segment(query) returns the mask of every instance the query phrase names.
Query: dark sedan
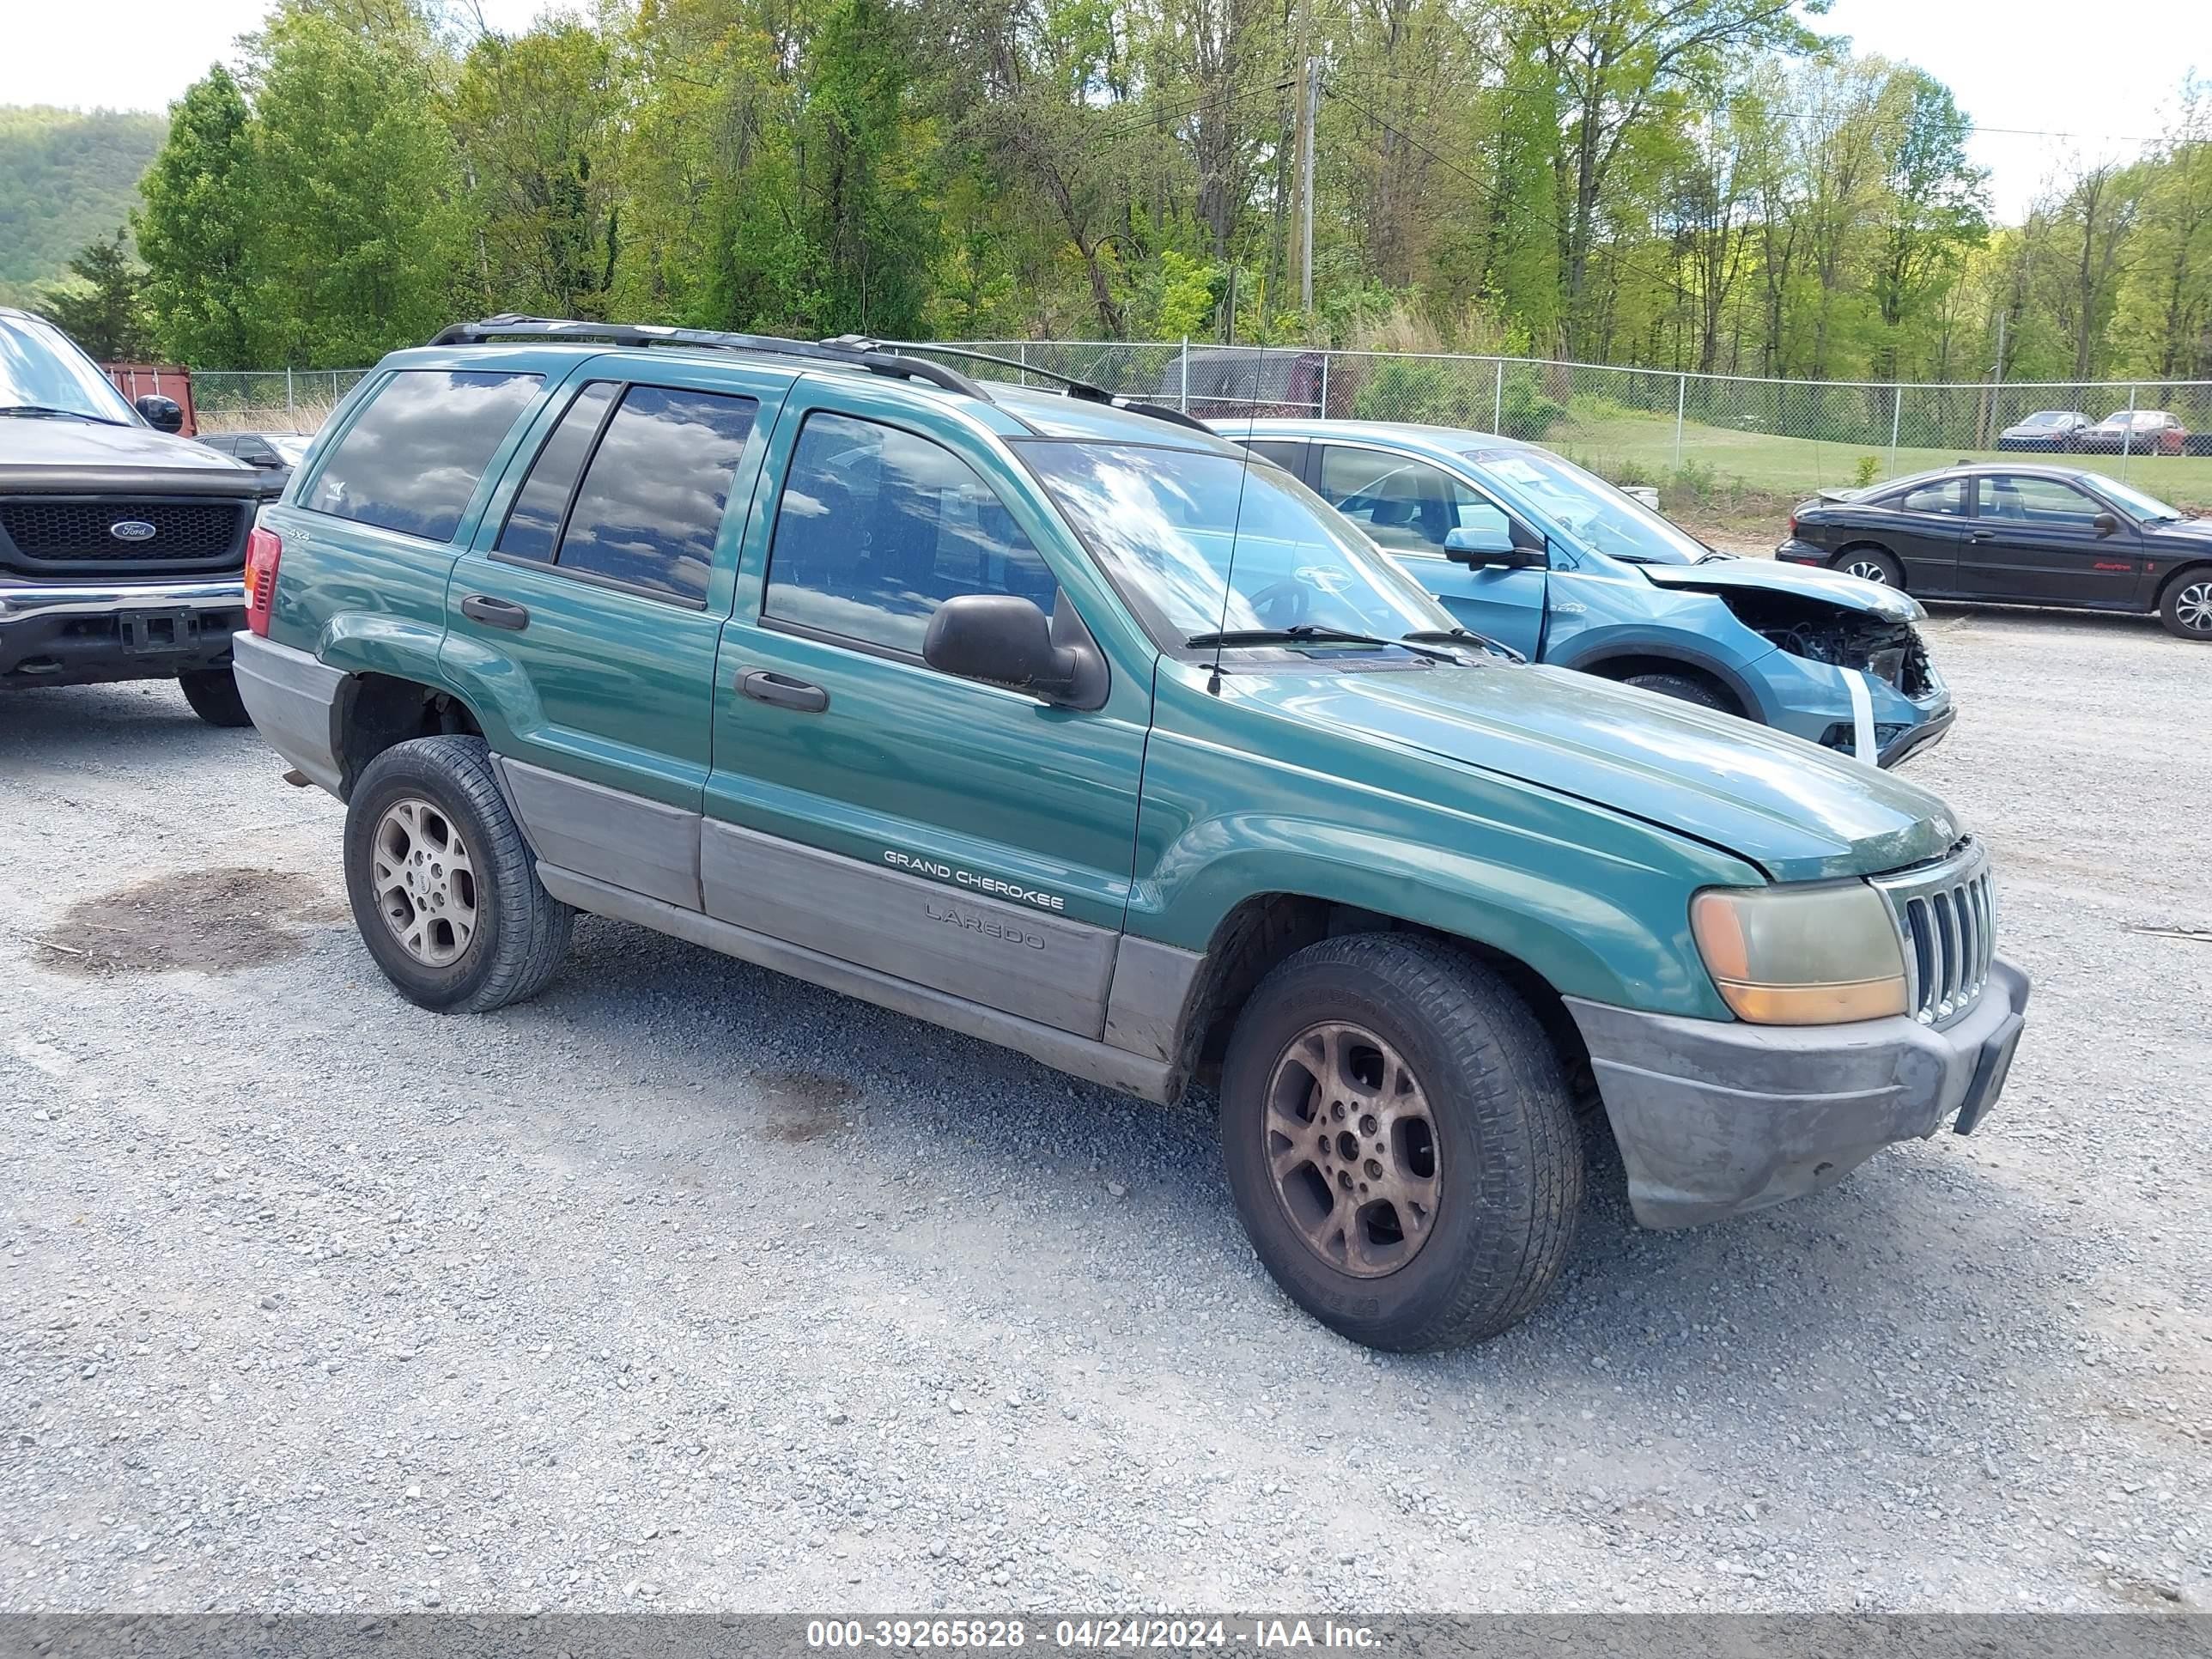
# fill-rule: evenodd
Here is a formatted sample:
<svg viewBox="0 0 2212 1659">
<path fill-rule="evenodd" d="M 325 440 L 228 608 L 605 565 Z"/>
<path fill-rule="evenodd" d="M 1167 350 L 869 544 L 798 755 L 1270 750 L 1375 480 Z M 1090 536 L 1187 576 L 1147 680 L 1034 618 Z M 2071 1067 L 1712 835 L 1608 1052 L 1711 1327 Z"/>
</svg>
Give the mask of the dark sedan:
<svg viewBox="0 0 2212 1659">
<path fill-rule="evenodd" d="M 2093 424 L 2086 414 L 2077 410 L 2041 410 L 2030 415 L 2022 421 L 2004 429 L 1998 436 L 1996 447 L 1999 451 L 2060 452 L 2074 449 L 2078 434 Z"/>
<path fill-rule="evenodd" d="M 310 438 L 291 432 L 246 431 L 201 434 L 198 441 L 268 473 L 271 485 L 280 488 L 289 482 L 292 471 L 305 454 Z"/>
<path fill-rule="evenodd" d="M 1776 557 L 1791 563 L 1823 566 L 1902 588 L 1923 599 L 1962 599 L 2156 612 L 2172 634 L 2212 642 L 2212 521 L 2194 520 L 2143 491 L 2100 474 L 2047 465 L 1983 463 L 1953 466 L 1853 491 L 1834 491 L 1798 507 Z"/>
<path fill-rule="evenodd" d="M 2072 448 L 2086 453 L 2179 455 L 2185 452 L 2191 434 L 2179 419 L 2169 411 L 2153 410 L 2117 410 L 2104 420 L 2074 434 Z"/>
</svg>

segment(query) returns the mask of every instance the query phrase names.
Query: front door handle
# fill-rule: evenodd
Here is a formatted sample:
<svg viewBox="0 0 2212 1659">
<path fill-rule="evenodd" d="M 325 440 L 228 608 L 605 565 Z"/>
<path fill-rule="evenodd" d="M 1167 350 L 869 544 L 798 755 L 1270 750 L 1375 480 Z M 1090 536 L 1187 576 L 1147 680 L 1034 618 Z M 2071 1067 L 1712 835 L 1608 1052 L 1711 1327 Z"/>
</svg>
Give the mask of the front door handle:
<svg viewBox="0 0 2212 1659">
<path fill-rule="evenodd" d="M 755 669 L 741 673 L 738 688 L 745 697 L 770 705 L 807 713 L 823 712 L 829 706 L 830 696 L 822 687 L 772 671 Z"/>
<path fill-rule="evenodd" d="M 1996 532 L 1978 529 L 1970 532 L 1970 539 L 1976 542 L 1984 542 L 1994 539 Z"/>
<path fill-rule="evenodd" d="M 459 607 L 465 617 L 489 627 L 518 631 L 527 628 L 531 616 L 526 607 L 496 597 L 478 594 L 464 597 Z"/>
</svg>

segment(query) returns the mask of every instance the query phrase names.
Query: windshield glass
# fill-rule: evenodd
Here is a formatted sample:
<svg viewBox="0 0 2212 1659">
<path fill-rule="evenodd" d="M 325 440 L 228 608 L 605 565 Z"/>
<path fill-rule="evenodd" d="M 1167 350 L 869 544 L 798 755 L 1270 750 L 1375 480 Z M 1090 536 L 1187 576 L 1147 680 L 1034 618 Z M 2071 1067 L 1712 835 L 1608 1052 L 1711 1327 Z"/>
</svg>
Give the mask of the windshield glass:
<svg viewBox="0 0 2212 1659">
<path fill-rule="evenodd" d="M 2183 516 L 2178 508 L 2116 479 L 2100 477 L 2096 481 L 2097 487 L 2109 498 L 2139 520 L 2179 520 Z"/>
<path fill-rule="evenodd" d="M 1226 630 L 1312 628 L 1397 638 L 1410 632 L 1452 629 L 1450 616 L 1350 524 L 1280 468 L 1255 458 L 1248 464 L 1231 455 L 1137 445 L 1024 441 L 1020 449 L 1079 532 L 1138 599 L 1162 645 L 1178 649 L 1193 635 Z"/>
<path fill-rule="evenodd" d="M 2051 427 L 2063 424 L 2072 417 L 2062 411 L 2043 411 L 2031 415 L 2021 424 L 2026 427 Z"/>
<path fill-rule="evenodd" d="M 0 317 L 0 408 L 54 408 L 105 422 L 138 424 L 134 410 L 100 370 L 64 335 L 41 319 L 16 316 Z"/>
<path fill-rule="evenodd" d="M 1675 564 L 1695 563 L 1707 557 L 1711 550 L 1650 508 L 1597 477 L 1551 453 L 1539 450 L 1493 450 L 1467 453 L 1480 471 L 1528 497 L 1587 545 L 1600 552 L 1635 562 Z"/>
<path fill-rule="evenodd" d="M 266 441 L 287 465 L 296 466 L 304 458 L 310 441 L 306 436 L 283 434 L 266 434 Z"/>
</svg>

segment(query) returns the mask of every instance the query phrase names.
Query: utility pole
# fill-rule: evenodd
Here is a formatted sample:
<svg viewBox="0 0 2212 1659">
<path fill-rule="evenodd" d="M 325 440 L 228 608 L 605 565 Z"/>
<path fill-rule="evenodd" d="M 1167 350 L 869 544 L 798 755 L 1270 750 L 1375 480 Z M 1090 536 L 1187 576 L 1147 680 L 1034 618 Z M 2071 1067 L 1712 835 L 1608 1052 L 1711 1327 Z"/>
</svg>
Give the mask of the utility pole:
<svg viewBox="0 0 2212 1659">
<path fill-rule="evenodd" d="M 1313 309 L 1312 275 L 1315 156 L 1315 131 L 1317 118 L 1318 86 L 1311 40 L 1311 0 L 1298 0 L 1298 33 L 1299 78 L 1297 115 L 1297 251 L 1301 311 L 1310 320 Z"/>
</svg>

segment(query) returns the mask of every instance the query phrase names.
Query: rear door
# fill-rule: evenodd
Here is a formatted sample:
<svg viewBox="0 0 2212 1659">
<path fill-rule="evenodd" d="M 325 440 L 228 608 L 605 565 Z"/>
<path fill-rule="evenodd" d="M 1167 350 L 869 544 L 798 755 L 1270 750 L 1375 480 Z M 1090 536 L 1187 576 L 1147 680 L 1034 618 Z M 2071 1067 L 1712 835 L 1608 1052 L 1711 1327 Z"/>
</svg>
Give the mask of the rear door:
<svg viewBox="0 0 2212 1659">
<path fill-rule="evenodd" d="M 1991 472 L 1974 480 L 1974 515 L 1967 553 L 1960 566 L 1960 591 L 1970 595 L 2087 605 L 2134 606 L 2145 560 L 2139 533 L 2130 520 L 2070 482 L 2034 474 Z M 2094 521 L 2101 514 L 2109 514 L 2118 526 L 2108 535 L 2099 535 Z"/>
<path fill-rule="evenodd" d="M 778 425 L 744 560 L 745 587 L 721 645 L 702 870 L 707 911 L 724 921 L 904 980 L 1090 1038 L 1102 1035 L 1106 994 L 1129 895 L 1142 761 L 1150 715 L 1150 659 L 1115 661 L 1103 708 L 1059 708 L 1024 692 L 947 676 L 921 660 L 922 640 L 937 605 L 957 593 L 1011 594 L 1035 601 L 1061 628 L 1088 628 L 1073 594 L 1103 592 L 1095 568 L 1019 472 L 938 402 L 884 390 L 802 381 Z"/>
<path fill-rule="evenodd" d="M 1471 484 L 1429 462 L 1394 452 L 1340 444 L 1319 445 L 1318 491 L 1332 506 L 1360 526 L 1465 626 L 1534 658 L 1541 646 L 1549 574 L 1543 568 L 1510 568 L 1471 567 L 1448 558 L 1444 542 L 1450 531 L 1513 520 L 1510 512 Z M 1543 538 L 1532 531 L 1522 532 L 1528 544 L 1541 545 Z"/>
<path fill-rule="evenodd" d="M 532 845 L 549 862 L 696 909 L 698 818 L 711 758 L 714 667 L 732 587 L 735 550 L 771 421 L 792 376 L 744 365 L 684 365 L 609 356 L 587 363 L 550 398 L 451 581 L 444 659 L 452 678 L 495 688 L 505 729 L 486 730 Z"/>
</svg>

